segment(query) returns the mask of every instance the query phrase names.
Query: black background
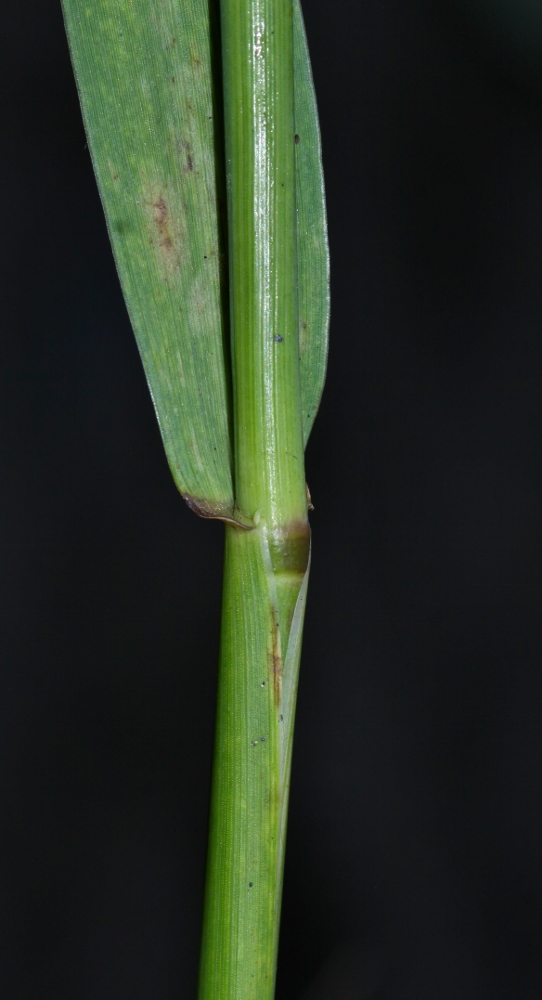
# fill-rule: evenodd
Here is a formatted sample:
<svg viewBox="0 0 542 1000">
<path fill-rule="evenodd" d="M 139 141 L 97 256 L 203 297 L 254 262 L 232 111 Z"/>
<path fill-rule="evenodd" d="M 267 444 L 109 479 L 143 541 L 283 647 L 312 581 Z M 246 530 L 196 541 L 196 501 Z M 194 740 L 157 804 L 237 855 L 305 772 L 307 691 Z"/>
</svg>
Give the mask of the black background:
<svg viewBox="0 0 542 1000">
<path fill-rule="evenodd" d="M 387 0 L 304 0 L 322 124 L 332 259 L 332 329 L 328 384 L 307 454 L 307 474 L 313 497 L 313 563 L 298 713 L 277 1000 L 541 1000 L 542 986 L 542 18 L 527 0 Z M 0 409 L 1 803 L 1 995 L 8 1000 L 163 1000 L 195 997 L 218 640 L 222 528 L 196 519 L 179 499 L 170 477 L 114 269 L 84 138 L 58 2 L 6 0 L 1 67 Z"/>
</svg>

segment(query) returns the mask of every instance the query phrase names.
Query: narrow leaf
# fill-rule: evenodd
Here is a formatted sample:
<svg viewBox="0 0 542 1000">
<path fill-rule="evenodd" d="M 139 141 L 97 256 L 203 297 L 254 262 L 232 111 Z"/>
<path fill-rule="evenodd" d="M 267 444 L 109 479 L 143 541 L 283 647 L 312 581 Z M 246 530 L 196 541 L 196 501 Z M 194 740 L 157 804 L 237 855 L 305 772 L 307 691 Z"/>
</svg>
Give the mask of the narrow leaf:
<svg viewBox="0 0 542 1000">
<path fill-rule="evenodd" d="M 226 242 L 224 215 L 219 41 L 209 0 L 63 0 L 64 15 L 91 154 L 120 279 L 141 355 L 174 480 L 190 506 L 202 515 L 240 519 L 234 508 L 229 362 Z M 325 214 L 316 105 L 300 7 L 295 0 L 296 131 L 299 137 L 296 153 L 299 243 L 298 258 L 300 318 L 300 345 L 304 435 L 308 437 L 323 385 L 327 347 L 328 288 Z"/>
<path fill-rule="evenodd" d="M 324 183 L 318 114 L 306 36 L 300 3 L 294 1 L 294 71 L 295 93 L 297 237 L 298 269 L 298 295 L 303 437 L 306 444 L 317 412 L 324 385 L 327 362 L 330 300 L 329 295 L 329 261 Z"/>
<path fill-rule="evenodd" d="M 175 482 L 182 493 L 208 509 L 227 510 L 233 506 L 228 391 L 221 284 L 224 263 L 217 219 L 217 180 L 212 82 L 213 52 L 208 0 L 91 0 L 64 0 L 64 12 L 88 138 L 118 270 Z"/>
</svg>

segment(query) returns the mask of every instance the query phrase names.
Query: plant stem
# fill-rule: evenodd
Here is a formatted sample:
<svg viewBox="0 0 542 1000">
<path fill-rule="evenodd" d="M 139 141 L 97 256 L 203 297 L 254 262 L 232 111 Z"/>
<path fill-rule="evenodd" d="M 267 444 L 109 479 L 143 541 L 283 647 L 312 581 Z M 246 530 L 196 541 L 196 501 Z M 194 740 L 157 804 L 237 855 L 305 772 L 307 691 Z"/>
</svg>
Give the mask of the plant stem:
<svg viewBox="0 0 542 1000">
<path fill-rule="evenodd" d="M 282 678 L 279 673 L 280 635 L 276 617 L 277 605 L 268 603 L 273 591 L 266 537 L 261 531 L 247 532 L 227 526 L 221 652 L 207 878 L 199 1000 L 269 1000 L 273 997 L 278 937 L 293 723 L 306 586 L 302 586 L 293 620 Z"/>
<path fill-rule="evenodd" d="M 306 519 L 300 403 L 298 325 L 296 288 L 295 167 L 292 0 L 222 0 L 222 24 L 226 143 L 235 426 L 236 491 L 238 504 L 248 515 L 259 509 L 270 527 L 281 528 L 295 518 Z"/>
<path fill-rule="evenodd" d="M 254 519 L 252 531 L 227 526 L 219 689 L 199 1000 L 272 1000 L 274 989 L 293 722 L 310 546 L 303 457 L 296 280 L 292 0 L 221 0 L 228 211 L 236 503 L 244 515 Z"/>
</svg>

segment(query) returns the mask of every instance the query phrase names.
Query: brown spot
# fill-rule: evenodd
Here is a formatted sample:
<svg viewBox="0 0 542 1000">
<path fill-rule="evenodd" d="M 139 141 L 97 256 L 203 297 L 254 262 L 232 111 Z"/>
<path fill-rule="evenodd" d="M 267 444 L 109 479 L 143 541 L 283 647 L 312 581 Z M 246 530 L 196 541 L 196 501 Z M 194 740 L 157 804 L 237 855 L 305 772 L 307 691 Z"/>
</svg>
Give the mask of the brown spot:
<svg viewBox="0 0 542 1000">
<path fill-rule="evenodd" d="M 154 215 L 154 219 L 159 228 L 162 229 L 166 226 L 168 211 L 164 198 L 161 196 L 153 203 Z"/>
<path fill-rule="evenodd" d="M 282 674 L 283 666 L 280 641 L 280 629 L 273 621 L 273 647 L 270 656 L 270 663 L 271 673 L 273 681 L 274 699 L 276 706 L 280 705 L 282 698 Z"/>
<path fill-rule="evenodd" d="M 169 230 L 168 207 L 162 195 L 153 204 L 154 220 L 158 228 L 159 236 L 159 245 L 165 253 L 171 263 L 171 252 L 173 249 L 173 241 Z"/>
<path fill-rule="evenodd" d="M 180 250 L 182 234 L 182 230 L 172 217 L 169 206 L 169 200 L 164 189 L 156 185 L 146 191 L 145 203 L 148 207 L 148 213 L 150 228 L 150 241 L 158 253 L 164 279 L 167 283 L 170 275 L 177 271 L 180 265 L 181 257 Z"/>
<path fill-rule="evenodd" d="M 184 173 L 188 173 L 192 172 L 194 168 L 193 161 L 193 151 L 189 142 L 181 138 L 177 144 L 177 150 L 179 154 L 185 161 L 181 164 Z"/>
<path fill-rule="evenodd" d="M 202 60 L 201 53 L 195 43 L 190 45 L 189 55 L 191 64 L 194 69 L 197 70 L 202 66 Z"/>
<path fill-rule="evenodd" d="M 171 77 L 171 82 L 174 83 L 176 82 L 176 77 L 174 76 Z"/>
<path fill-rule="evenodd" d="M 307 324 L 306 320 L 302 320 L 301 322 L 301 326 L 302 330 L 306 330 L 307 328 Z"/>
<path fill-rule="evenodd" d="M 117 173 L 113 173 L 113 179 L 114 181 L 118 181 L 119 179 L 119 174 Z"/>
<path fill-rule="evenodd" d="M 296 145 L 299 144 L 300 140 L 300 136 L 297 134 L 295 134 L 295 143 Z"/>
</svg>

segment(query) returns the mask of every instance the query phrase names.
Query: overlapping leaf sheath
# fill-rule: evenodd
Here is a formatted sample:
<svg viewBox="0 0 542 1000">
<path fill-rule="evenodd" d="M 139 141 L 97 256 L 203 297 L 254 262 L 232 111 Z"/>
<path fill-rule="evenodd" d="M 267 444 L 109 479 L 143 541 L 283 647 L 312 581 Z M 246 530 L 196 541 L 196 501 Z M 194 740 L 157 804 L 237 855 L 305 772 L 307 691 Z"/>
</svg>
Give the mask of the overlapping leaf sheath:
<svg viewBox="0 0 542 1000">
<path fill-rule="evenodd" d="M 291 623 L 280 632 L 278 582 L 273 573 L 266 530 L 247 532 L 227 528 L 219 687 L 203 947 L 201 958 L 200 1000 L 235 998 L 242 1000 L 262 1000 L 273 996 L 277 953 L 294 716 L 309 567 L 301 579 Z"/>
</svg>

